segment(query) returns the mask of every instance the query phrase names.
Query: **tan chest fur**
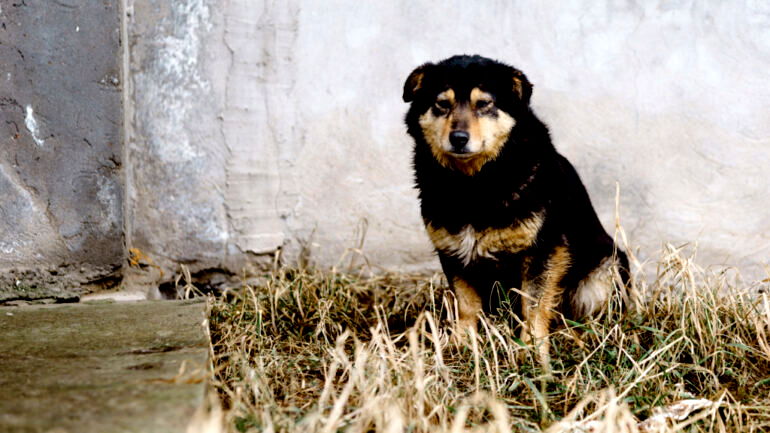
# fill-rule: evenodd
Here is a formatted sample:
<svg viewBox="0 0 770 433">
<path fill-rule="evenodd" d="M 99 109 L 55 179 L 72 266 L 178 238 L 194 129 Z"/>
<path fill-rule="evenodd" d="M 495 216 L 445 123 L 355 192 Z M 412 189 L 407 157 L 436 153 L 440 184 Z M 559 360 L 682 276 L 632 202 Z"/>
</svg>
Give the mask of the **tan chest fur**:
<svg viewBox="0 0 770 433">
<path fill-rule="evenodd" d="M 459 258 L 465 266 L 476 260 L 483 258 L 495 260 L 498 253 L 516 253 L 528 248 L 534 244 L 544 220 L 542 213 L 537 213 L 513 226 L 501 228 L 489 228 L 482 230 L 476 230 L 470 225 L 466 225 L 457 233 L 451 233 L 443 227 L 435 227 L 429 222 L 426 226 L 429 235 L 436 249 L 444 253 Z"/>
</svg>

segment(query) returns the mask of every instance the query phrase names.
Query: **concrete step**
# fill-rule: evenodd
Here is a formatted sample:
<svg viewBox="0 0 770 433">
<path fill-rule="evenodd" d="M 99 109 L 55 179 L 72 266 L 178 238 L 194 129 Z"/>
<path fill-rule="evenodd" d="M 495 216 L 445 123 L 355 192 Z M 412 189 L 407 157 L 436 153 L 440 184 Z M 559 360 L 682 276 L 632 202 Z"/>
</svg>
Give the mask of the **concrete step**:
<svg viewBox="0 0 770 433">
<path fill-rule="evenodd" d="M 168 433 L 193 431 L 192 420 L 206 410 L 207 386 L 208 339 L 203 324 L 205 317 L 205 303 L 198 301 L 144 301 L 139 302 L 0 307 L 0 432 L 95 433 L 123 432 Z"/>
</svg>

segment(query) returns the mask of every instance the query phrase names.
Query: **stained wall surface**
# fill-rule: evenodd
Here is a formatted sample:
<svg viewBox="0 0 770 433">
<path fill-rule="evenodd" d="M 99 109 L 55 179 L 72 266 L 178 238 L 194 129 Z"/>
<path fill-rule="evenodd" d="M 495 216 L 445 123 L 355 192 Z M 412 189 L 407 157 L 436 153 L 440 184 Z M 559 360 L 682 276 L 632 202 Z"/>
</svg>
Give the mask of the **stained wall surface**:
<svg viewBox="0 0 770 433">
<path fill-rule="evenodd" d="M 123 234 L 122 121 L 122 86 L 120 76 L 120 19 L 118 3 L 110 2 L 59 1 L 55 2 L 1 0 L 0 5 L 0 301 L 14 297 L 29 298 L 43 297 L 66 298 L 77 297 L 81 286 L 107 287 L 118 281 L 124 255 Z"/>
</svg>

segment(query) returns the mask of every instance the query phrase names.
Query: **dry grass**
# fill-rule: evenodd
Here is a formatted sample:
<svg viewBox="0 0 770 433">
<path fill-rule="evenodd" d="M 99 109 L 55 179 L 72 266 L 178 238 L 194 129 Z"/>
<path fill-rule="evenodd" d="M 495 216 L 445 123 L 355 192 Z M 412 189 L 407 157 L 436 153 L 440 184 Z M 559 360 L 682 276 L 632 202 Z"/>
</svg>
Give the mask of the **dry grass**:
<svg viewBox="0 0 770 433">
<path fill-rule="evenodd" d="M 699 432 L 703 431 L 734 432 L 770 431 L 770 308 L 766 294 L 732 281 L 728 273 L 705 272 L 680 250 L 668 248 L 649 283 L 639 277 L 636 289 L 644 301 L 621 313 L 613 301 L 601 317 L 587 323 L 565 322 L 553 335 L 553 380 L 542 378 L 531 347 L 524 347 L 516 336 L 516 323 L 507 312 L 485 318 L 477 334 L 460 346 L 449 344 L 446 322 L 453 303 L 440 278 L 401 275 L 361 276 L 331 272 L 285 269 L 274 272 L 260 286 L 246 286 L 213 300 L 210 322 L 215 381 L 224 400 L 231 431 L 320 432 L 426 432 L 591 431 L 614 432 L 663 431 L 652 422 L 661 418 L 671 431 Z M 666 416 L 659 409 L 685 399 L 709 399 L 681 422 Z"/>
</svg>

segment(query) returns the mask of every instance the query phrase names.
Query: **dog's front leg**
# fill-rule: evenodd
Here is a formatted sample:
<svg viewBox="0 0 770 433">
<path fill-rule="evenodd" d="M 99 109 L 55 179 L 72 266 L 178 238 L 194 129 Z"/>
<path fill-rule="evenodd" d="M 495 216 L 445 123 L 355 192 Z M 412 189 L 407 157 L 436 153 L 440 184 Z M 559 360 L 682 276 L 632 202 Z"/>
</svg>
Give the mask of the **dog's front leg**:
<svg viewBox="0 0 770 433">
<path fill-rule="evenodd" d="M 551 323 L 558 313 L 558 309 L 561 304 L 564 289 L 561 285 L 564 276 L 570 264 L 570 257 L 566 247 L 559 246 L 555 248 L 548 258 L 541 273 L 535 277 L 525 279 L 522 286 L 524 292 L 531 297 L 522 300 L 522 314 L 524 321 L 524 326 L 521 333 L 522 340 L 527 344 L 535 344 L 538 351 L 538 360 L 544 373 L 551 376 L 550 343 L 549 339 Z"/>
<path fill-rule="evenodd" d="M 482 300 L 476 289 L 464 279 L 455 275 L 451 280 L 451 284 L 457 301 L 458 314 L 457 329 L 460 333 L 467 332 L 468 329 L 475 329 L 478 321 L 478 316 L 482 311 Z"/>
<path fill-rule="evenodd" d="M 550 342 L 549 338 L 550 332 L 550 324 L 557 314 L 555 310 L 561 297 L 561 289 L 557 286 L 544 285 L 534 289 L 534 283 L 524 283 L 524 292 L 537 295 L 531 299 L 523 299 L 522 304 L 523 327 L 521 333 L 521 340 L 528 345 L 533 344 L 537 349 L 537 358 L 545 375 L 551 375 Z"/>
</svg>

